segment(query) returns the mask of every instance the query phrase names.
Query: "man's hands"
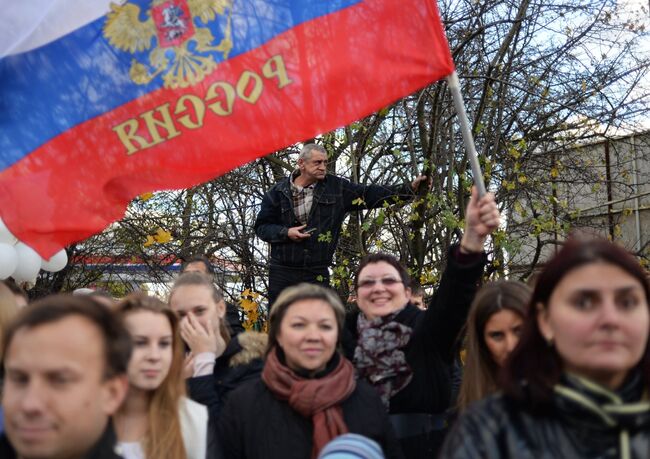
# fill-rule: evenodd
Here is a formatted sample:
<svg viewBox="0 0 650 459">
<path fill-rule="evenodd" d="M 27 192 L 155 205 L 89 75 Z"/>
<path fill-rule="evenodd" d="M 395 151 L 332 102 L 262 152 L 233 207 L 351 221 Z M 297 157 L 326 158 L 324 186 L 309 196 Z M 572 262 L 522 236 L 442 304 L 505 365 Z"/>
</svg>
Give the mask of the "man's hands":
<svg viewBox="0 0 650 459">
<path fill-rule="evenodd" d="M 472 186 L 472 194 L 465 213 L 466 224 L 460 247 L 462 253 L 475 253 L 482 252 L 486 238 L 490 234 L 500 225 L 500 216 L 493 193 L 488 193 L 479 200 L 477 188 Z"/>
<path fill-rule="evenodd" d="M 292 240 L 297 242 L 307 238 L 311 237 L 311 234 L 302 232 L 306 227 L 308 225 L 300 225 L 302 226 L 292 227 L 288 229 L 288 237 Z"/>
<path fill-rule="evenodd" d="M 203 352 L 213 352 L 218 356 L 222 354 L 225 349 L 226 344 L 223 338 L 215 329 L 216 327 L 211 322 L 208 326 L 204 326 L 192 313 L 188 313 L 180 322 L 180 333 L 182 338 L 189 347 L 193 355 L 197 355 Z"/>
</svg>

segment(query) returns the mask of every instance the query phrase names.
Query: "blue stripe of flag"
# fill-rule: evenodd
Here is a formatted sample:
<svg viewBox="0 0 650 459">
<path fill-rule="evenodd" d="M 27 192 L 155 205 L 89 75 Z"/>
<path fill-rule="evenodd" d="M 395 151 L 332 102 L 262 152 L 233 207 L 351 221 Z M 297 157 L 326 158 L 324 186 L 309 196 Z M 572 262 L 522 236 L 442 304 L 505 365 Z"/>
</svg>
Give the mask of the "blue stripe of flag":
<svg viewBox="0 0 650 459">
<path fill-rule="evenodd" d="M 6 57 L 0 60 L 0 170 L 5 169 L 52 138 L 86 120 L 91 119 L 162 87 L 162 78 L 159 76 L 146 85 L 133 84 L 129 76 L 129 69 L 133 58 L 147 64 L 149 54 L 154 48 L 157 38 L 152 41 L 153 46 L 143 52 L 132 54 L 112 47 L 103 36 L 103 26 L 107 18 L 103 17 L 51 43 L 21 54 Z M 362 0 L 234 0 L 232 15 L 233 48 L 229 56 L 231 58 L 257 48 L 278 35 L 302 23 L 355 4 Z M 223 36 L 227 17 L 222 15 L 208 25 L 217 44 Z M 145 20 L 150 0 L 136 0 L 130 2 L 141 6 L 141 20 Z M 206 27 L 199 19 L 195 19 L 195 27 Z M 213 56 L 218 63 L 223 58 L 216 51 Z"/>
</svg>

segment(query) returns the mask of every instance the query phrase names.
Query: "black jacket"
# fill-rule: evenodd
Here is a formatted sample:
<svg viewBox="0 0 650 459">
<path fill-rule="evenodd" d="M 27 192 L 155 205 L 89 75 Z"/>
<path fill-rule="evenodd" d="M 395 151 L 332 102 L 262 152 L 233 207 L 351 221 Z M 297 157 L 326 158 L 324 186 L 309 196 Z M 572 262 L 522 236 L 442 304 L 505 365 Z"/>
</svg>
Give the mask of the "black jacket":
<svg viewBox="0 0 650 459">
<path fill-rule="evenodd" d="M 238 388 L 230 394 L 219 422 L 219 444 L 222 449 L 223 457 L 229 459 L 310 459 L 313 445 L 313 427 L 312 420 L 302 416 L 291 408 L 288 403 L 277 399 L 261 379 L 248 383 Z M 387 458 L 403 458 L 381 401 L 375 390 L 362 381 L 358 381 L 355 389 L 348 399 L 341 403 L 344 418 L 350 433 L 356 433 L 372 439 L 380 444 Z"/>
<path fill-rule="evenodd" d="M 449 407 L 451 390 L 450 371 L 453 359 L 456 339 L 466 320 L 468 311 L 478 286 L 486 260 L 485 255 L 470 256 L 459 254 L 457 245 L 450 250 L 447 266 L 442 276 L 438 289 L 427 310 L 423 311 L 409 303 L 396 317 L 396 321 L 412 328 L 413 332 L 409 342 L 404 349 L 407 361 L 413 372 L 412 380 L 406 387 L 392 397 L 390 403 L 390 413 L 442 413 Z M 348 359 L 353 360 L 358 336 L 357 326 L 358 312 L 347 314 L 343 340 L 344 353 Z"/>
<path fill-rule="evenodd" d="M 252 379 L 258 379 L 263 367 L 263 357 L 266 344 L 266 335 L 252 332 L 245 332 L 231 339 L 222 355 L 216 359 L 213 374 L 191 378 L 186 381 L 190 398 L 208 407 L 210 419 L 215 421 L 218 417 L 229 393 L 239 385 Z"/>
<path fill-rule="evenodd" d="M 271 243 L 271 263 L 283 266 L 298 267 L 326 267 L 331 264 L 340 234 L 341 226 L 348 212 L 355 210 L 380 207 L 386 202 L 393 202 L 392 198 L 413 199 L 413 193 L 409 184 L 389 186 L 375 185 L 366 186 L 352 183 L 345 179 L 329 174 L 324 180 L 317 182 L 314 191 L 313 201 L 306 228 L 317 228 L 311 237 L 300 242 L 294 242 L 288 238 L 288 228 L 302 225 L 296 219 L 293 208 L 293 202 L 289 179 L 287 176 L 272 187 L 264 196 L 255 224 L 256 235 L 265 241 Z"/>
<path fill-rule="evenodd" d="M 439 287 L 427 310 L 423 311 L 410 303 L 396 316 L 395 320 L 413 329 L 411 338 L 404 349 L 407 362 L 413 371 L 411 382 L 404 388 L 390 399 L 389 413 L 394 415 L 413 413 L 437 415 L 439 419 L 450 405 L 451 395 L 451 371 L 456 340 L 466 320 L 469 308 L 476 292 L 486 259 L 484 254 L 476 255 L 461 255 L 457 246 L 450 249 L 447 266 L 441 279 Z M 411 459 L 434 457 L 442 442 L 445 430 L 435 430 L 419 433 L 401 434 L 400 443 L 405 456 Z M 358 335 L 357 326 L 358 312 L 347 315 L 343 341 L 345 355 L 352 360 L 357 343 Z M 422 432 L 422 428 L 408 429 L 413 432 Z"/>
<path fill-rule="evenodd" d="M 107 427 L 102 436 L 92 448 L 84 455 L 84 459 L 122 459 L 122 457 L 115 452 L 115 448 L 117 440 L 111 423 L 109 420 Z M 0 458 L 5 459 L 17 459 L 18 455 L 9 442 L 5 432 L 0 437 Z"/>
<path fill-rule="evenodd" d="M 240 319 L 238 307 L 234 304 L 229 302 L 225 302 L 226 308 L 226 320 L 228 324 L 230 333 L 233 337 L 245 331 Z"/>
<path fill-rule="evenodd" d="M 470 406 L 458 420 L 449 433 L 439 457 L 447 459 L 502 459 L 506 458 L 529 459 L 616 459 L 621 458 L 638 459 L 650 457 L 650 410 L 646 399 L 644 412 L 612 418 L 614 423 L 607 423 L 598 405 L 617 405 L 601 395 L 607 391 L 592 392 L 581 386 L 571 387 L 579 396 L 564 397 L 556 393 L 551 401 L 535 408 L 530 400 L 517 401 L 502 394 L 495 394 Z M 628 403 L 640 400 L 643 390 L 639 377 L 629 383 L 616 395 Z M 629 457 L 622 450 L 627 449 L 625 437 L 629 440 Z"/>
</svg>

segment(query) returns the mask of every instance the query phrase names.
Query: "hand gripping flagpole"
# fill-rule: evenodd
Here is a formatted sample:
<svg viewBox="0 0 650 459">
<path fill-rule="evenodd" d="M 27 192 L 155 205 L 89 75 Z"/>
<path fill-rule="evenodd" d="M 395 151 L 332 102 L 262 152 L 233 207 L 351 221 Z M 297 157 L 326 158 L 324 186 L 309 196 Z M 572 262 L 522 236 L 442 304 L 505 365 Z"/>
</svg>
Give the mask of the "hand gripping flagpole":
<svg viewBox="0 0 650 459">
<path fill-rule="evenodd" d="M 469 159 L 475 184 L 477 188 L 480 198 L 486 194 L 486 190 L 478 158 L 469 121 L 466 114 L 465 107 L 462 95 L 460 91 L 460 82 L 456 70 L 447 77 L 447 82 L 451 92 L 453 101 L 459 120 L 465 148 Z"/>
</svg>

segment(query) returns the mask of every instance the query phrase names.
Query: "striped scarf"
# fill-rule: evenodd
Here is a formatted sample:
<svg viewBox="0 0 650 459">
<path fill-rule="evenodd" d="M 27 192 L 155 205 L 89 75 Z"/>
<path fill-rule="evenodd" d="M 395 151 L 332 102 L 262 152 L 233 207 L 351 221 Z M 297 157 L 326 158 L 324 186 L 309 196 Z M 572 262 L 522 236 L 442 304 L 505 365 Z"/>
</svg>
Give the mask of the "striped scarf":
<svg viewBox="0 0 650 459">
<path fill-rule="evenodd" d="M 566 419 L 573 421 L 583 427 L 582 431 L 589 432 L 589 441 L 593 447 L 595 442 L 606 439 L 608 433 L 617 432 L 619 439 L 619 453 L 621 459 L 631 459 L 630 431 L 635 432 L 642 429 L 646 431 L 650 428 L 650 405 L 647 394 L 643 394 L 643 387 L 640 374 L 631 377 L 620 391 L 614 392 L 588 380 L 571 374 L 565 374 L 560 383 L 554 386 L 555 398 L 555 406 Z M 602 432 L 602 435 L 593 435 L 594 432 Z"/>
</svg>

